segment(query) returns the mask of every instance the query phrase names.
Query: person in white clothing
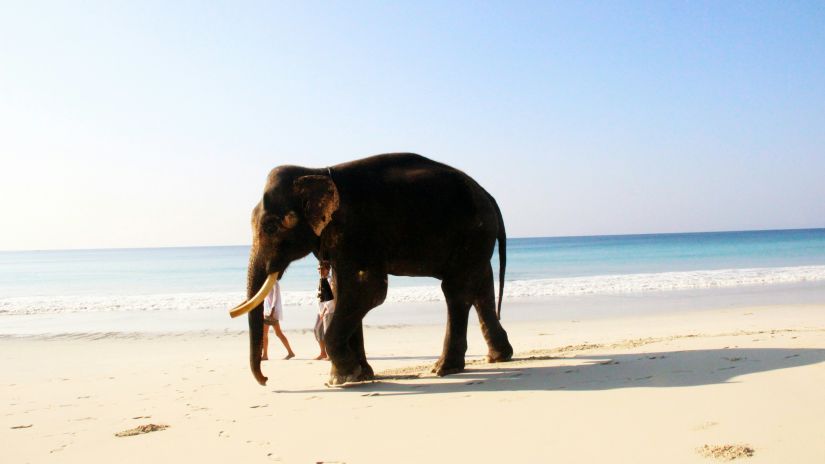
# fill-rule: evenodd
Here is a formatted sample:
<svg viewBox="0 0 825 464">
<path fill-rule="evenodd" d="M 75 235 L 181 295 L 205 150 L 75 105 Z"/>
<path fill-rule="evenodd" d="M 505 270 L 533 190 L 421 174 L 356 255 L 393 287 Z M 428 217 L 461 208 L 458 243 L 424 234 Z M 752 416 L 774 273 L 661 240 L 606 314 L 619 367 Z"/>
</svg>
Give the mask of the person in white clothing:
<svg viewBox="0 0 825 464">
<path fill-rule="evenodd" d="M 286 337 L 283 333 L 280 326 L 280 321 L 283 320 L 283 310 L 279 283 L 276 282 L 269 294 L 264 298 L 264 322 L 262 352 L 262 360 L 268 360 L 268 336 L 269 326 L 272 326 L 277 336 L 287 350 L 287 356 L 283 359 L 287 360 L 295 356 Z"/>
<path fill-rule="evenodd" d="M 330 271 L 330 264 L 326 261 L 322 261 L 319 265 L 320 280 L 318 289 L 319 307 L 319 312 L 317 316 L 314 331 L 315 336 L 320 348 L 320 353 L 315 359 L 317 360 L 328 359 L 325 346 L 324 337 L 332 317 L 335 308 L 334 291 L 334 286 Z"/>
</svg>

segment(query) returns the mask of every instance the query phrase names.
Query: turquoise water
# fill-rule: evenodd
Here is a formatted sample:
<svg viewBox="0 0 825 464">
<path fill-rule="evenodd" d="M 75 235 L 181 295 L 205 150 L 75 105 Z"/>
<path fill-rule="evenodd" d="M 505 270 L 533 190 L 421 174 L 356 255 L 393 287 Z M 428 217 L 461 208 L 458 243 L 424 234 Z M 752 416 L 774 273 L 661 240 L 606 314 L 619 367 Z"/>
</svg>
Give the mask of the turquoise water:
<svg viewBox="0 0 825 464">
<path fill-rule="evenodd" d="M 825 265 L 825 229 L 640 235 L 540 238 L 516 238 L 508 240 L 506 281 L 526 281 L 538 279 L 684 271 L 787 267 Z M 131 295 L 218 292 L 244 292 L 249 246 L 49 251 L 0 252 L 0 298 L 57 295 Z M 283 287 L 294 290 L 312 290 L 317 283 L 316 261 L 310 256 L 291 265 L 284 276 Z M 392 286 L 436 285 L 436 280 L 391 277 Z M 498 258 L 495 254 L 492 261 L 497 270 Z"/>
<path fill-rule="evenodd" d="M 750 303 L 825 302 L 825 229 L 800 230 L 509 239 L 504 314 L 510 318 L 540 317 L 608 311 L 629 311 L 655 301 L 655 307 L 678 307 L 708 300 L 708 295 L 724 291 L 726 300 L 717 300 L 717 304 L 736 304 L 738 294 L 750 294 Z M 243 329 L 244 322 L 227 318 L 227 310 L 244 299 L 249 246 L 55 251 L 0 252 L 0 335 L 88 332 L 222 330 Z M 443 297 L 434 278 L 391 277 L 385 308 L 369 313 L 368 324 L 439 323 L 444 316 Z M 317 263 L 310 257 L 292 264 L 281 281 L 287 315 L 286 328 L 311 327 L 316 309 Z M 495 254 L 492 260 L 495 269 L 499 261 Z"/>
<path fill-rule="evenodd" d="M 820 265 L 825 264 L 825 229 L 692 233 L 516 239 L 508 242 L 508 275 L 513 280 L 518 280 L 611 274 L 654 273 L 660 272 Z"/>
</svg>

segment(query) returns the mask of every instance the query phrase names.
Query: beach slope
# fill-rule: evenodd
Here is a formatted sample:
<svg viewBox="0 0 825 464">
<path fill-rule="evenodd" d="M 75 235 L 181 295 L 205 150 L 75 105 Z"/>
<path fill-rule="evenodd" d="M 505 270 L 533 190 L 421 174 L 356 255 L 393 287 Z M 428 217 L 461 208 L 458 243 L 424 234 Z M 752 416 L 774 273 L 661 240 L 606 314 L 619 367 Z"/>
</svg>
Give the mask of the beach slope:
<svg viewBox="0 0 825 464">
<path fill-rule="evenodd" d="M 415 462 L 712 462 L 733 457 L 739 462 L 825 462 L 825 306 L 802 305 L 723 309 L 663 315 L 559 322 L 505 323 L 517 353 L 515 362 L 494 365 L 483 363 L 484 345 L 477 328 L 471 327 L 468 372 L 443 378 L 434 377 L 427 368 L 439 353 L 444 327 L 366 327 L 367 354 L 381 381 L 335 389 L 324 387 L 329 364 L 311 360 L 317 348 L 310 333 L 287 332 L 299 357 L 288 361 L 272 360 L 264 364 L 269 386 L 258 387 L 248 370 L 245 333 L 107 334 L 0 339 L 0 397 L 5 406 L 0 428 L 1 462 L 250 462 L 335 462 L 358 463 Z M 273 343 L 270 354 L 278 354 L 280 347 Z"/>
</svg>

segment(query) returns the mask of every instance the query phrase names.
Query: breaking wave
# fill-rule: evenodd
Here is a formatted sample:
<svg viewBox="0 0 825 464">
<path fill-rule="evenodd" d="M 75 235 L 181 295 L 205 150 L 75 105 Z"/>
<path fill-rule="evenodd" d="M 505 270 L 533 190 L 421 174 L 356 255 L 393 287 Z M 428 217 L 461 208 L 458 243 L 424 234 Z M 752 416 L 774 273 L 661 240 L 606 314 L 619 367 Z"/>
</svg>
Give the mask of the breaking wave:
<svg viewBox="0 0 825 464">
<path fill-rule="evenodd" d="M 522 299 L 561 296 L 627 294 L 684 290 L 694 290 L 816 282 L 825 282 L 825 266 L 802 266 L 794 267 L 710 270 L 572 277 L 509 281 L 505 285 L 505 299 Z M 50 313 L 83 312 L 140 312 L 173 310 L 178 311 L 226 311 L 244 299 L 244 292 L 213 292 L 202 293 L 151 294 L 147 295 L 52 296 L 0 298 L 0 315 L 28 315 Z M 439 286 L 426 286 L 389 288 L 386 303 L 418 303 L 444 301 Z M 282 291 L 285 306 L 317 306 L 316 291 Z"/>
</svg>

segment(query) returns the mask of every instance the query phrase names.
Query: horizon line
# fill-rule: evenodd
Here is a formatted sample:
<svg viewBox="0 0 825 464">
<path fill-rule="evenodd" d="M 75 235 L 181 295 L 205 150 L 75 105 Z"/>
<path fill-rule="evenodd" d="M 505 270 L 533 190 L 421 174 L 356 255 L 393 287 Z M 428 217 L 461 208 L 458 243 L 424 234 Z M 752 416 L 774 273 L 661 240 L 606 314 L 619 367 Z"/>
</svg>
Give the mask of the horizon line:
<svg viewBox="0 0 825 464">
<path fill-rule="evenodd" d="M 802 228 L 758 229 L 693 231 L 685 232 L 654 232 L 619 234 L 601 234 L 530 236 L 517 236 L 507 237 L 507 239 L 532 239 L 551 238 L 556 239 L 573 238 L 596 237 L 624 237 L 641 236 L 664 235 L 678 235 L 722 233 L 765 232 L 802 231 L 825 230 L 825 227 L 804 227 Z M 129 250 L 172 249 L 208 248 L 251 247 L 251 244 L 225 244 L 223 245 L 171 245 L 149 246 L 133 246 L 111 247 L 91 248 L 87 247 L 69 248 L 16 249 L 1 249 L 0 253 L 44 252 L 67 251 L 106 251 Z"/>
</svg>

